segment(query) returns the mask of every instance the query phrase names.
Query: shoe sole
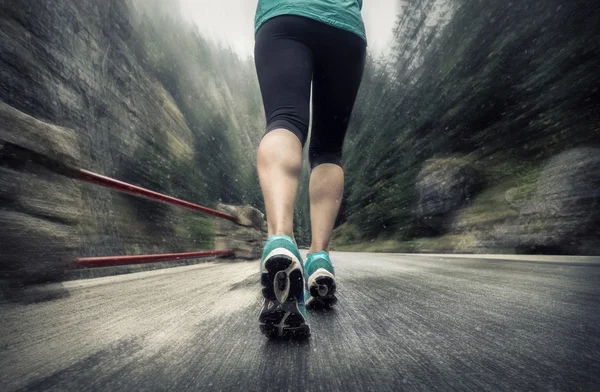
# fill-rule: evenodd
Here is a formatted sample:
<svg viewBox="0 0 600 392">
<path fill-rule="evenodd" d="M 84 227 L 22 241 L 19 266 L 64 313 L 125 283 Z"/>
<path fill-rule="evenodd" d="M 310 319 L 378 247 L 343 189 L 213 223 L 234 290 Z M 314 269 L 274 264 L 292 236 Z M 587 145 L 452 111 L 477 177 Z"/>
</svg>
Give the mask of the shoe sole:
<svg viewBox="0 0 600 392">
<path fill-rule="evenodd" d="M 330 307 L 337 303 L 337 298 L 335 295 L 337 288 L 334 275 L 328 271 L 322 268 L 318 268 L 308 279 L 308 291 L 310 295 L 306 302 L 306 306 L 313 306 L 318 305 Z"/>
<path fill-rule="evenodd" d="M 295 336 L 307 336 L 310 332 L 308 321 L 299 309 L 298 298 L 302 298 L 304 291 L 304 281 L 301 263 L 291 252 L 282 247 L 271 252 L 264 260 L 261 277 L 262 291 L 264 299 L 263 306 L 259 316 L 260 329 L 263 334 L 268 337 Z"/>
</svg>

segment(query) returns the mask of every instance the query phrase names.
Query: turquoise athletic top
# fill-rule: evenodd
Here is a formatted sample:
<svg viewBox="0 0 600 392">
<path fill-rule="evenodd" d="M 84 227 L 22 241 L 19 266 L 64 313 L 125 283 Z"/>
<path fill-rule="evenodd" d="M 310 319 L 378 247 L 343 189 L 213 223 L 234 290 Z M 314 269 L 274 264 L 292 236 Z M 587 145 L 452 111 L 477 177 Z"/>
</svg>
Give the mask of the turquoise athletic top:
<svg viewBox="0 0 600 392">
<path fill-rule="evenodd" d="M 296 15 L 310 18 L 356 34 L 366 40 L 366 35 L 363 21 L 361 16 L 362 0 L 259 0 L 255 20 L 255 32 L 268 20 L 274 17 L 284 15 Z"/>
</svg>

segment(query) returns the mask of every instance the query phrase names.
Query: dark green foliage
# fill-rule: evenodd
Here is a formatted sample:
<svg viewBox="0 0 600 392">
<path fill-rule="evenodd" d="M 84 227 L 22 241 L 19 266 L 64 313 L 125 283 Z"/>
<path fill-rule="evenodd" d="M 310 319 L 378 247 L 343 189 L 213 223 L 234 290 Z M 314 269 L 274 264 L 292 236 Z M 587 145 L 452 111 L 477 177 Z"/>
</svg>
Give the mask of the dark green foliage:
<svg viewBox="0 0 600 392">
<path fill-rule="evenodd" d="M 347 176 L 346 199 L 339 221 L 351 224 L 363 240 L 377 237 L 412 238 L 422 234 L 414 220 L 415 198 L 415 179 L 425 160 L 432 157 L 460 154 L 483 167 L 488 189 L 514 177 L 513 167 L 537 166 L 550 156 L 572 147 L 600 143 L 600 9 L 594 1 L 569 2 L 540 0 L 521 2 L 499 2 L 490 0 L 435 2 L 431 0 L 405 0 L 395 30 L 395 43 L 390 57 L 379 61 L 369 58 L 345 149 L 345 165 Z"/>
<path fill-rule="evenodd" d="M 187 239 L 190 244 L 192 244 L 194 249 L 214 249 L 214 233 L 213 218 L 204 216 L 200 216 L 197 214 L 189 213 L 184 216 L 182 228 L 178 233 L 179 236 Z"/>
</svg>

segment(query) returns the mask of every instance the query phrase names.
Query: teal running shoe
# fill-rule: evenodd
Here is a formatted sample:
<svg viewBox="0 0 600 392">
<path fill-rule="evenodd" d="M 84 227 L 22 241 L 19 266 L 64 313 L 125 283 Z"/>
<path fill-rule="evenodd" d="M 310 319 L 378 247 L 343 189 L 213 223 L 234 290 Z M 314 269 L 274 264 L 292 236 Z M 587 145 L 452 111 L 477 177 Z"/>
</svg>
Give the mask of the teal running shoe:
<svg viewBox="0 0 600 392">
<path fill-rule="evenodd" d="M 304 268 L 305 278 L 307 282 L 307 289 L 305 295 L 306 306 L 323 306 L 328 307 L 333 305 L 337 302 L 336 291 L 335 272 L 329 256 L 326 250 L 309 254 Z"/>
<path fill-rule="evenodd" d="M 294 241 L 290 236 L 276 235 L 269 238 L 265 245 L 260 268 L 262 289 L 264 300 L 262 309 L 259 318 L 261 332 L 268 337 L 293 336 L 291 337 L 308 335 L 310 331 L 304 298 L 305 283 L 303 273 L 303 265 L 302 258 Z"/>
</svg>

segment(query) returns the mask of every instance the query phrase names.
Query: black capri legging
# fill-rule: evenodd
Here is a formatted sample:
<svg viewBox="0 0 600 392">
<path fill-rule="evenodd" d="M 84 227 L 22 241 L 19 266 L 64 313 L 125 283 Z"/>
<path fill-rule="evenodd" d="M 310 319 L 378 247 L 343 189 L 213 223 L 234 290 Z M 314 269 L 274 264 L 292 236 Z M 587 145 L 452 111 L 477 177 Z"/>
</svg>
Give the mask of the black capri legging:
<svg viewBox="0 0 600 392">
<path fill-rule="evenodd" d="M 255 61 L 267 122 L 267 132 L 281 128 L 288 130 L 297 135 L 304 147 L 308 135 L 310 95 L 312 82 L 313 108 L 312 133 L 309 148 L 309 160 L 312 168 L 325 163 L 341 165 L 342 148 L 346 132 L 364 69 L 366 49 L 366 42 L 359 36 L 347 31 L 305 17 L 285 15 L 268 20 L 257 32 L 255 46 Z"/>
</svg>

